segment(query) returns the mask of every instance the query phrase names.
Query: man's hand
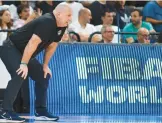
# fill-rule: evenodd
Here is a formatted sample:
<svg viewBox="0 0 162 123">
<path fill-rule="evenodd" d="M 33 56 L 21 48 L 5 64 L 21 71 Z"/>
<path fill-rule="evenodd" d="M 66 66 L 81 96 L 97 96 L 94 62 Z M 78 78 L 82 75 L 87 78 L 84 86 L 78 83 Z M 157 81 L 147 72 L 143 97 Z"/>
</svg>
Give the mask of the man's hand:
<svg viewBox="0 0 162 123">
<path fill-rule="evenodd" d="M 148 39 L 144 39 L 144 43 L 149 44 L 150 42 L 150 40 Z"/>
<path fill-rule="evenodd" d="M 134 39 L 131 37 L 130 37 L 126 39 L 127 43 L 134 43 Z"/>
<path fill-rule="evenodd" d="M 28 69 L 27 65 L 21 64 L 20 63 L 20 68 L 16 71 L 18 75 L 22 74 L 21 77 L 25 79 L 26 79 L 26 78 L 28 74 Z"/>
<path fill-rule="evenodd" d="M 90 35 L 88 34 L 83 33 L 79 33 L 79 35 L 81 39 L 81 41 L 83 41 L 87 42 Z"/>
<path fill-rule="evenodd" d="M 69 35 L 68 34 L 64 34 L 61 40 L 62 41 L 68 41 L 69 39 Z"/>
<path fill-rule="evenodd" d="M 52 73 L 49 67 L 47 66 L 49 65 L 43 65 L 44 77 L 45 79 L 47 76 L 47 74 L 50 74 L 50 77 L 52 77 Z"/>
</svg>

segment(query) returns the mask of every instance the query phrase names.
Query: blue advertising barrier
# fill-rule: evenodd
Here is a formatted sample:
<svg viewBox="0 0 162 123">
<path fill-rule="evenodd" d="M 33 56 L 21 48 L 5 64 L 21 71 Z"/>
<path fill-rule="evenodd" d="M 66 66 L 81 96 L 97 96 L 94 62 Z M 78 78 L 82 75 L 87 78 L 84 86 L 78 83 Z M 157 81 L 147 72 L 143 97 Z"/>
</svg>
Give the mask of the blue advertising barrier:
<svg viewBox="0 0 162 123">
<path fill-rule="evenodd" d="M 59 44 L 54 56 L 53 56 L 49 65 L 52 71 L 53 76 L 50 80 L 48 92 L 48 101 L 47 99 L 48 110 L 55 114 L 117 114 L 121 115 L 124 114 L 128 115 L 133 114 L 156 115 L 162 115 L 162 47 L 158 45 L 144 45 L 136 44 L 132 45 L 116 44 L 88 44 L 80 43 L 68 44 Z M 30 86 L 31 106 L 32 112 L 34 107 L 34 84 L 31 80 Z M 43 54 L 38 55 L 38 59 L 42 62 Z"/>
</svg>

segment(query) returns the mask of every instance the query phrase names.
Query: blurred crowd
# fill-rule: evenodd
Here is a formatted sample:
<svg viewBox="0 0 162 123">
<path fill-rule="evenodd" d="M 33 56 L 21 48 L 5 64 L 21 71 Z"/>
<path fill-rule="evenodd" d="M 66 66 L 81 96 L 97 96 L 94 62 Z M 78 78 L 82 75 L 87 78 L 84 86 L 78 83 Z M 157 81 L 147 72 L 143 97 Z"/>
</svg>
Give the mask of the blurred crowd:
<svg viewBox="0 0 162 123">
<path fill-rule="evenodd" d="M 160 36 L 154 34 L 162 33 L 162 1 L 141 1 L 135 2 L 137 1 L 116 0 L 112 1 L 100 0 L 88 0 L 90 1 L 82 0 L 67 0 L 61 1 L 57 0 L 53 1 L 44 1 L 40 0 L 36 1 L 6 1 L 0 0 L 0 30 L 12 29 L 13 30 L 17 29 L 23 26 L 33 20 L 45 14 L 53 11 L 58 4 L 68 4 L 72 9 L 72 20 L 67 29 L 61 41 L 64 42 L 80 41 L 83 42 L 108 43 L 156 43 L 161 41 Z M 0 32 L 0 45 L 2 45 L 4 40 L 6 40 L 12 32 Z"/>
</svg>

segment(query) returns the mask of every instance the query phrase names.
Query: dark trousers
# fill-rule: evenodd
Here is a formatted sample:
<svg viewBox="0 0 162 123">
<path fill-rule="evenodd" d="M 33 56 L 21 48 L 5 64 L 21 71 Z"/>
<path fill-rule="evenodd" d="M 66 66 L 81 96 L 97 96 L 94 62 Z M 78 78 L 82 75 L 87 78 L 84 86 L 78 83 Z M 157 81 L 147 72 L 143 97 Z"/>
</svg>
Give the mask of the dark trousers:
<svg viewBox="0 0 162 123">
<path fill-rule="evenodd" d="M 13 110 L 13 104 L 19 91 L 23 84 L 23 86 L 23 92 L 25 93 L 29 93 L 29 89 L 28 82 L 26 82 L 27 86 L 26 86 L 24 82 L 24 86 L 23 83 L 24 81 L 20 74 L 19 76 L 16 72 L 20 66 L 22 55 L 13 45 L 9 45 L 7 44 L 1 47 L 0 57 L 5 65 L 12 78 L 8 83 L 7 87 L 5 91 L 4 98 L 3 102 L 2 107 L 4 110 Z M 32 78 L 35 82 L 35 86 L 36 102 L 36 107 L 46 107 L 47 91 L 48 86 L 49 82 L 49 78 L 48 76 L 45 80 L 44 76 L 43 67 L 35 58 L 33 59 L 31 59 L 28 64 L 28 76 Z M 29 98 L 27 97 L 25 102 L 28 103 L 29 103 Z"/>
</svg>

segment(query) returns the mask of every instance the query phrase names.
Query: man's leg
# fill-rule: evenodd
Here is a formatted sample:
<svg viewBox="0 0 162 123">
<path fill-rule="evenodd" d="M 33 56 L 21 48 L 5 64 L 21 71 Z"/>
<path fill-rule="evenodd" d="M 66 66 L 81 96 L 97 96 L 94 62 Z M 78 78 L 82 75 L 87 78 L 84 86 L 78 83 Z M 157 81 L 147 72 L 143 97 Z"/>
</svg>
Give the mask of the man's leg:
<svg viewBox="0 0 162 123">
<path fill-rule="evenodd" d="M 46 107 L 47 93 L 48 86 L 49 82 L 49 78 L 44 78 L 43 66 L 35 59 L 32 59 L 29 63 L 28 67 L 29 69 L 29 75 L 35 82 L 35 88 L 36 100 L 36 104 L 35 102 L 36 107 Z"/>
<path fill-rule="evenodd" d="M 9 81 L 7 87 L 5 91 L 4 98 L 2 106 L 2 110 L 0 110 L 0 121 L 3 120 L 6 122 L 24 122 L 25 120 L 24 118 L 20 118 L 14 111 L 13 113 L 13 104 L 16 98 L 17 94 L 19 91 L 23 82 L 24 81 L 22 77 L 16 73 L 17 69 L 20 67 L 21 55 L 19 51 L 14 47 L 9 47 L 5 46 L 7 47 L 3 47 L 3 49 L 0 54 L 0 56 L 1 60 L 2 60 L 11 76 L 12 79 Z"/>
<path fill-rule="evenodd" d="M 22 93 L 21 94 L 21 89 L 20 89 L 15 100 L 13 104 L 13 110 L 18 113 L 21 113 L 23 108 L 23 107 L 22 104 L 23 106 L 23 101 L 21 97 Z"/>
<path fill-rule="evenodd" d="M 29 77 L 27 77 L 26 80 L 25 79 L 22 85 L 21 89 L 20 93 L 21 92 L 22 106 L 22 112 L 25 113 L 29 113 L 30 111 L 30 98 L 29 85 Z"/>
<path fill-rule="evenodd" d="M 12 79 L 9 81 L 7 87 L 5 91 L 3 103 L 2 108 L 5 110 L 11 110 L 9 111 L 13 110 L 13 104 L 19 91 L 24 80 L 21 76 L 16 73 L 17 69 L 20 67 L 21 57 L 22 57 L 20 53 L 16 48 L 12 47 L 4 47 L 4 48 L 1 53 L 1 58 L 7 69 L 10 74 Z"/>
<path fill-rule="evenodd" d="M 29 78 L 27 77 L 24 81 L 21 87 L 21 89 L 20 89 L 16 99 L 14 102 L 14 106 L 13 104 L 14 110 L 18 113 L 30 113 L 30 109 L 29 104 L 30 106 L 29 95 Z"/>
<path fill-rule="evenodd" d="M 38 118 L 40 116 L 44 116 L 46 117 L 45 120 L 49 120 L 56 121 L 60 118 L 56 116 L 54 116 L 47 111 L 46 107 L 47 95 L 47 91 L 49 83 L 49 79 L 50 77 L 48 74 L 46 78 L 44 78 L 44 74 L 43 67 L 36 59 L 32 59 L 29 63 L 29 67 L 28 65 L 29 71 L 29 76 L 35 81 L 35 85 L 36 101 L 36 110 Z"/>
</svg>

